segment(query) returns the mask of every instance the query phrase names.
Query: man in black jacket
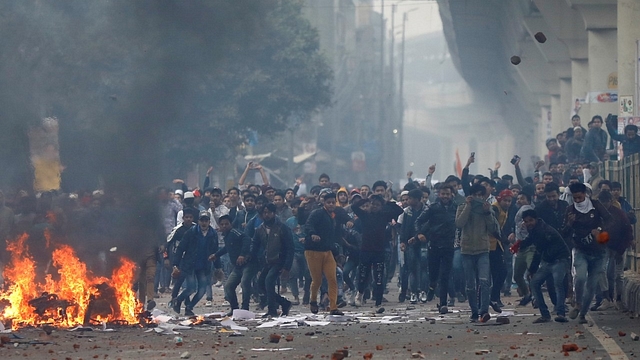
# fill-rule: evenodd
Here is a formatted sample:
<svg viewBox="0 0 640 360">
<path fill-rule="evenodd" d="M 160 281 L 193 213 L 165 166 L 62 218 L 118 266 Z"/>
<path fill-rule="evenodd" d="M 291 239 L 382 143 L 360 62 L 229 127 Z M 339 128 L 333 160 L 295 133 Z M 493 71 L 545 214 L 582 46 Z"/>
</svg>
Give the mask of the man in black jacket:
<svg viewBox="0 0 640 360">
<path fill-rule="evenodd" d="M 552 227 L 557 231 L 561 231 L 563 225 L 564 217 L 568 204 L 566 201 L 559 199 L 560 194 L 558 185 L 552 182 L 545 185 L 545 190 L 544 190 L 546 199 L 535 208 L 539 218 L 543 220 L 548 225 Z"/>
<path fill-rule="evenodd" d="M 541 255 L 541 262 L 538 269 L 532 279 L 530 284 L 532 292 L 541 313 L 541 317 L 535 320 L 534 323 L 542 323 L 551 321 L 551 316 L 542 293 L 542 284 L 552 276 L 556 294 L 555 309 L 557 315 L 555 319 L 556 322 L 567 322 L 565 315 L 565 290 L 564 279 L 570 264 L 571 254 L 564 240 L 557 230 L 545 223 L 543 219 L 539 218 L 536 210 L 531 209 L 523 212 L 523 221 L 528 231 L 528 235 L 525 239 L 514 244 L 514 248 L 525 247 L 532 245 L 536 245 L 536 249 Z"/>
<path fill-rule="evenodd" d="M 173 268 L 172 277 L 177 278 L 183 273 L 187 276 L 187 288 L 179 294 L 173 307 L 176 312 L 180 313 L 180 304 L 185 300 L 185 315 L 190 316 L 194 316 L 193 309 L 198 302 L 204 295 L 209 284 L 209 277 L 211 274 L 211 264 L 218 249 L 218 239 L 216 231 L 210 225 L 210 214 L 206 211 L 201 211 L 199 215 L 198 224 L 189 229 L 185 234 L 177 249 L 175 257 L 173 261 Z M 189 294 L 196 293 L 193 298 L 189 301 Z M 220 264 L 216 264 L 216 268 L 220 268 Z"/>
<path fill-rule="evenodd" d="M 398 216 L 403 213 L 403 209 L 395 203 L 390 202 L 386 202 L 382 196 L 377 194 L 353 204 L 352 209 L 361 222 L 363 230 L 360 257 L 359 273 L 358 294 L 356 301 L 356 306 L 362 306 L 364 291 L 371 278 L 371 274 L 373 270 L 375 283 L 374 290 L 375 306 L 379 307 L 382 302 L 384 284 L 385 252 L 389 240 L 386 236 L 386 228 L 388 223 L 392 220 L 397 220 Z M 378 308 L 378 312 L 384 312 L 384 308 Z M 364 205 L 368 205 L 368 210 L 363 209 Z"/>
<path fill-rule="evenodd" d="M 170 263 L 173 263 L 176 257 L 176 253 L 185 233 L 194 225 L 193 219 L 200 214 L 195 208 L 185 208 L 183 211 L 182 221 L 181 225 L 177 226 L 169 235 L 167 238 L 167 248 Z M 177 303 L 176 300 L 182 285 L 186 278 L 186 274 L 181 273 L 179 277 L 175 278 L 171 295 L 170 307 L 174 307 Z M 179 303 L 177 307 L 179 313 L 180 309 Z"/>
<path fill-rule="evenodd" d="M 229 254 L 229 258 L 233 268 L 224 286 L 225 298 L 230 304 L 231 310 L 228 315 L 233 315 L 233 310 L 239 308 L 236 292 L 237 286 L 242 283 L 242 309 L 249 310 L 249 302 L 251 294 L 251 282 L 257 271 L 257 269 L 253 262 L 247 262 L 249 255 L 251 239 L 245 234 L 237 230 L 232 228 L 230 215 L 224 215 L 219 218 L 219 230 L 224 239 L 225 246 L 217 251 L 214 256 L 214 260 L 219 258 L 225 254 Z"/>
<path fill-rule="evenodd" d="M 427 301 L 433 299 L 436 285 L 439 284 L 439 303 L 438 308 L 441 314 L 445 314 L 448 312 L 447 303 L 447 296 L 454 252 L 454 244 L 456 229 L 455 221 L 457 208 L 453 200 L 453 195 L 454 189 L 446 184 L 440 189 L 437 202 L 424 211 L 418 218 L 415 225 L 417 232 L 416 239 L 422 243 L 428 242 L 429 288 L 427 295 Z"/>
<path fill-rule="evenodd" d="M 640 153 L 640 136 L 638 136 L 638 127 L 633 124 L 626 125 L 624 129 L 624 135 L 617 134 L 617 116 L 608 115 L 606 124 L 608 132 L 612 139 L 618 141 L 622 143 L 624 157 L 630 156 L 636 153 Z"/>
<path fill-rule="evenodd" d="M 276 206 L 272 203 L 268 203 L 262 208 L 261 213 L 263 223 L 255 230 L 255 234 L 251 242 L 250 252 L 252 261 L 259 261 L 263 266 L 258 281 L 258 285 L 262 293 L 266 294 L 268 309 L 267 313 L 263 315 L 263 318 L 274 317 L 278 315 L 277 312 L 278 305 L 282 307 L 282 316 L 287 316 L 292 305 L 292 303 L 277 293 L 275 289 L 276 283 L 279 277 L 286 279 L 293 263 L 294 247 L 291 231 L 287 226 L 276 218 Z"/>
<path fill-rule="evenodd" d="M 404 213 L 402 217 L 400 240 L 400 248 L 404 253 L 404 258 L 405 264 L 402 272 L 401 281 L 401 290 L 399 294 L 399 302 L 403 302 L 406 298 L 408 288 L 410 288 L 410 302 L 413 304 L 417 303 L 421 285 L 420 277 L 421 273 L 420 264 L 421 248 L 425 246 L 425 242 L 420 242 L 416 237 L 417 230 L 420 228 L 416 226 L 416 221 L 426 208 L 422 202 L 423 192 L 419 189 L 413 189 L 408 192 L 407 197 L 408 207 L 404 209 Z M 426 303 L 426 292 L 423 299 Z"/>
<path fill-rule="evenodd" d="M 323 195 L 323 207 L 313 210 L 306 221 L 305 228 L 306 232 L 305 247 L 305 256 L 312 280 L 310 291 L 310 311 L 315 314 L 319 311 L 317 300 L 318 292 L 322 283 L 323 274 L 327 279 L 330 312 L 331 315 L 342 315 L 342 311 L 338 310 L 337 304 L 338 290 L 337 286 L 336 263 L 332 251 L 333 247 L 335 246 L 339 229 L 336 223 L 336 197 L 334 193 L 328 192 Z"/>
</svg>

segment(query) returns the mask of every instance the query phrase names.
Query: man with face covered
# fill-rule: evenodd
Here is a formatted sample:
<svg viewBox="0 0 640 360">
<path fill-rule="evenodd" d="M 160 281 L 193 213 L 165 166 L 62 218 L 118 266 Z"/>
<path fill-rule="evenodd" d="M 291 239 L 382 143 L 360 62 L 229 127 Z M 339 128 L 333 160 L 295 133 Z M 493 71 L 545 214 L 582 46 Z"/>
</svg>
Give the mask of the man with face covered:
<svg viewBox="0 0 640 360">
<path fill-rule="evenodd" d="M 479 318 L 481 322 L 487 322 L 490 318 L 488 310 L 490 299 L 490 265 L 489 256 L 490 246 L 489 235 L 498 232 L 497 223 L 491 211 L 491 206 L 486 201 L 486 188 L 477 182 L 469 188 L 471 196 L 467 197 L 465 203 L 458 208 L 456 216 L 456 226 L 462 229 L 461 244 L 461 251 L 466 283 L 466 290 L 470 308 L 472 313 L 470 318 L 470 322 L 477 322 Z M 480 296 L 480 303 L 478 307 L 478 288 Z"/>
<path fill-rule="evenodd" d="M 429 288 L 427 294 L 427 301 L 432 300 L 437 286 L 439 290 L 439 301 L 438 308 L 440 313 L 445 315 L 448 311 L 447 304 L 447 298 L 454 254 L 454 244 L 456 229 L 455 223 L 457 207 L 453 200 L 454 189 L 450 185 L 445 185 L 440 188 L 437 201 L 421 212 L 416 221 L 415 227 L 417 233 L 413 241 L 421 244 L 428 243 Z"/>
<path fill-rule="evenodd" d="M 606 246 L 598 240 L 604 226 L 613 219 L 607 210 L 599 201 L 590 199 L 587 195 L 587 190 L 584 184 L 577 183 L 569 186 L 574 201 L 574 205 L 567 207 L 562 234 L 573 244 L 573 259 L 576 305 L 568 314 L 571 319 L 578 317 L 581 324 L 587 323 L 586 316 L 600 277 L 603 275 L 605 262 Z"/>
</svg>

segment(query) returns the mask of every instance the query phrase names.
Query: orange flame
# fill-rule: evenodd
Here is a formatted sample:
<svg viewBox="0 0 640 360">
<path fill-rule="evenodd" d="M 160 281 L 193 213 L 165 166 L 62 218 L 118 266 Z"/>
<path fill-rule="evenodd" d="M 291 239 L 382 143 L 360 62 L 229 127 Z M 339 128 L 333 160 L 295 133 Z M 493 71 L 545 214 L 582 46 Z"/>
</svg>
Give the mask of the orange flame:
<svg viewBox="0 0 640 360">
<path fill-rule="evenodd" d="M 123 320 L 130 324 L 138 323 L 137 315 L 142 311 L 142 306 L 138 302 L 132 287 L 134 281 L 135 263 L 125 258 L 120 259 L 120 267 L 114 270 L 111 279 L 94 276 L 77 256 L 73 248 L 67 245 L 57 245 L 52 254 L 52 264 L 57 270 L 56 280 L 51 274 L 47 275 L 44 283 L 36 283 L 36 264 L 28 251 L 28 247 L 25 243 L 29 236 L 25 234 L 15 241 L 8 242 L 7 250 L 12 254 L 10 262 L 6 268 L 4 275 L 10 285 L 5 292 L 0 292 L 0 301 L 4 300 L 10 304 L 0 313 L 0 319 L 12 319 L 12 327 L 17 328 L 23 326 L 50 323 L 54 325 L 68 327 L 85 323 L 88 308 L 93 300 L 106 295 L 99 292 L 98 287 L 105 284 L 113 290 L 117 304 L 110 304 L 111 314 L 105 317 L 96 315 L 93 319 L 101 321 Z M 48 309 L 44 315 L 38 315 L 30 301 L 41 296 L 44 292 L 57 295 L 61 305 Z"/>
</svg>

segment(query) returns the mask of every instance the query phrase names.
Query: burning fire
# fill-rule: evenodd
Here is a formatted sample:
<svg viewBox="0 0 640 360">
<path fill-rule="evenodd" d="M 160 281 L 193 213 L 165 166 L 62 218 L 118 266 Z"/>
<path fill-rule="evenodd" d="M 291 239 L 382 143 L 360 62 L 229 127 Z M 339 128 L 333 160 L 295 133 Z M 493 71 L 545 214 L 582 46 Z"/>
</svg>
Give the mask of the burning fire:
<svg viewBox="0 0 640 360">
<path fill-rule="evenodd" d="M 111 279 L 93 276 L 85 264 L 76 255 L 75 251 L 68 245 L 56 245 L 52 254 L 51 265 L 57 269 L 57 275 L 47 274 L 44 284 L 36 282 L 37 266 L 26 244 L 28 236 L 24 234 L 16 240 L 8 242 L 7 249 L 11 254 L 11 260 L 4 272 L 5 279 L 9 285 L 5 291 L 0 293 L 0 303 L 8 304 L 0 313 L 0 320 L 11 319 L 13 329 L 23 326 L 49 324 L 66 327 L 93 322 L 106 322 L 115 321 L 135 324 L 139 322 L 138 316 L 142 311 L 142 306 L 138 302 L 132 288 L 136 264 L 125 258 L 120 258 L 120 266 L 114 270 Z M 46 233 L 47 245 L 52 242 Z"/>
</svg>

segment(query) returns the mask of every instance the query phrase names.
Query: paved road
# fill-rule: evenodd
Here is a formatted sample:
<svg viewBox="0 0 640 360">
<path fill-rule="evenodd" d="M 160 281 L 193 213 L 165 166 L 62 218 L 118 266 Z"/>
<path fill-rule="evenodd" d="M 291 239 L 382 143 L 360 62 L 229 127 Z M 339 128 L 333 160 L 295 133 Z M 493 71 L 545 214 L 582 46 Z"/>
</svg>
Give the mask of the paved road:
<svg viewBox="0 0 640 360">
<path fill-rule="evenodd" d="M 497 325 L 494 318 L 488 324 L 470 324 L 467 303 L 459 303 L 445 317 L 440 317 L 434 309 L 435 301 L 425 304 L 399 304 L 393 301 L 398 296 L 393 292 L 385 296 L 391 301 L 385 304 L 385 313 L 374 317 L 372 305 L 359 308 L 345 308 L 347 315 L 356 317 L 354 321 L 334 322 L 325 326 L 301 326 L 295 329 L 269 328 L 259 330 L 257 322 L 237 321 L 238 325 L 249 327 L 248 331 L 241 331 L 242 336 L 234 336 L 203 326 L 180 332 L 184 342 L 179 347 L 175 344 L 173 335 L 160 335 L 142 328 L 119 329 L 115 332 L 71 332 L 61 329 L 47 336 L 42 330 L 27 329 L 16 332 L 26 339 L 14 341 L 40 340 L 54 342 L 48 345 L 20 345 L 6 344 L 0 348 L 0 358 L 45 359 L 179 359 L 181 354 L 188 351 L 192 359 L 324 359 L 329 359 L 336 350 L 347 348 L 351 359 L 361 359 L 369 353 L 373 359 L 500 359 L 529 357 L 550 359 L 571 357 L 582 359 L 620 359 L 635 358 L 640 352 L 640 341 L 632 341 L 629 335 L 633 332 L 640 334 L 639 320 L 615 310 L 590 314 L 591 325 L 579 325 L 575 320 L 565 324 L 555 323 L 533 324 L 536 312 L 531 306 L 523 307 L 506 306 L 505 312 L 512 312 L 509 324 Z M 196 314 L 225 310 L 218 301 L 213 308 L 197 307 Z M 562 344 L 575 343 L 580 352 L 562 352 Z M 305 307 L 297 306 L 292 309 L 292 316 L 303 314 L 311 315 Z M 279 344 L 269 343 L 269 336 L 274 333 L 283 335 Z M 255 348 L 274 349 L 293 348 L 276 352 L 258 352 Z M 166 310 L 167 297 L 158 300 L 160 309 Z M 517 298 L 502 299 L 505 304 L 514 303 Z M 215 298 L 220 300 L 221 290 L 216 289 Z M 436 318 L 435 324 L 424 318 Z M 293 340 L 288 342 L 284 339 L 292 335 Z M 375 323 L 386 318 L 388 323 Z M 619 330 L 627 334 L 620 337 Z"/>
</svg>

